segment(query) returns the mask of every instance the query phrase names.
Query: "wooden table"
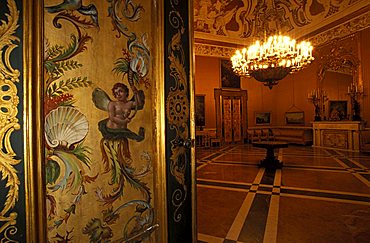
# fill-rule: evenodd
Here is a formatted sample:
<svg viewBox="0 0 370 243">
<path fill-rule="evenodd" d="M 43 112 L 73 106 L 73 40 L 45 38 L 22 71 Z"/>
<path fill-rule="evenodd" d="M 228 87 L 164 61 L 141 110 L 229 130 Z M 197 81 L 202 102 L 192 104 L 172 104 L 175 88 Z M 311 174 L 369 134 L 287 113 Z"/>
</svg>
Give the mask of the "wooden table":
<svg viewBox="0 0 370 243">
<path fill-rule="evenodd" d="M 280 161 L 275 157 L 274 153 L 274 149 L 280 148 L 284 148 L 288 147 L 288 143 L 284 142 L 272 141 L 263 141 L 259 142 L 254 142 L 252 143 L 253 147 L 265 148 L 266 150 L 266 155 L 265 159 L 261 160 L 259 166 L 259 167 L 263 167 L 271 169 L 282 168 L 283 164 L 284 163 Z"/>
</svg>

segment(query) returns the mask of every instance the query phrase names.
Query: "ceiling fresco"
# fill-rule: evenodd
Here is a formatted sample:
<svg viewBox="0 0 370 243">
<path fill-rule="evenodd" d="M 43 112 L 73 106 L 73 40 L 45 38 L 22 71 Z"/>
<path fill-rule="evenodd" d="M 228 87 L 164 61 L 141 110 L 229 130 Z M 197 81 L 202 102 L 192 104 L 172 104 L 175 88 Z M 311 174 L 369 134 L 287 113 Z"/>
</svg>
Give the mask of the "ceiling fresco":
<svg viewBox="0 0 370 243">
<path fill-rule="evenodd" d="M 368 0 L 257 0 L 196 0 L 194 3 L 194 28 L 196 43 L 203 43 L 222 42 L 226 44 L 243 45 L 253 42 L 257 39 L 274 34 L 288 34 L 296 39 L 312 37 L 322 31 L 326 31 L 334 26 L 344 22 L 354 16 L 359 17 L 366 14 L 365 23 L 366 27 L 370 25 L 368 15 L 370 4 Z"/>
</svg>

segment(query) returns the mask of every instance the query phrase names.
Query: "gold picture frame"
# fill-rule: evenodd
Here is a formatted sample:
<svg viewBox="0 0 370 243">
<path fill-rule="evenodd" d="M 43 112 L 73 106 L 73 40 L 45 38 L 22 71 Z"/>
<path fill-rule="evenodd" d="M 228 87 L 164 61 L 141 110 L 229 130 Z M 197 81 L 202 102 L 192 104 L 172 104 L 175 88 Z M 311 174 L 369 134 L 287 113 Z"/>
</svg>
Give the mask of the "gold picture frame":
<svg viewBox="0 0 370 243">
<path fill-rule="evenodd" d="M 304 113 L 303 111 L 300 111 L 296 112 L 286 112 L 285 115 L 285 119 L 286 125 L 301 125 L 305 124 L 305 120 Z"/>
<path fill-rule="evenodd" d="M 271 123 L 271 112 L 255 112 L 255 125 L 270 125 Z"/>
<path fill-rule="evenodd" d="M 221 59 L 220 62 L 220 75 L 221 79 L 220 81 L 220 85 L 222 89 L 227 89 L 240 90 L 241 88 L 241 78 L 233 72 L 232 65 L 230 60 Z"/>
</svg>

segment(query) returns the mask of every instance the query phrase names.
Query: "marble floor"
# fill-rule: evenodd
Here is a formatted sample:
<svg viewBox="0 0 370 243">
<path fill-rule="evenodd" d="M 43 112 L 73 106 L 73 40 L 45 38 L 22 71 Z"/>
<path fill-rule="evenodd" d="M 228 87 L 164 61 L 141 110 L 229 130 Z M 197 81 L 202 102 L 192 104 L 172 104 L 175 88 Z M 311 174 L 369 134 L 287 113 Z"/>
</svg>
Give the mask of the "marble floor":
<svg viewBox="0 0 370 243">
<path fill-rule="evenodd" d="M 258 167 L 259 161 L 265 157 L 265 150 L 247 144 L 241 145 L 226 146 L 221 148 L 196 148 L 197 168 L 197 214 L 198 242 L 222 243 L 243 242 L 263 242 L 267 243 L 282 242 L 310 242 L 314 243 L 325 242 L 370 242 L 370 154 L 355 153 L 333 150 L 313 148 L 309 146 L 290 145 L 286 148 L 275 150 L 275 154 L 284 164 L 283 169 L 268 169 Z"/>
</svg>

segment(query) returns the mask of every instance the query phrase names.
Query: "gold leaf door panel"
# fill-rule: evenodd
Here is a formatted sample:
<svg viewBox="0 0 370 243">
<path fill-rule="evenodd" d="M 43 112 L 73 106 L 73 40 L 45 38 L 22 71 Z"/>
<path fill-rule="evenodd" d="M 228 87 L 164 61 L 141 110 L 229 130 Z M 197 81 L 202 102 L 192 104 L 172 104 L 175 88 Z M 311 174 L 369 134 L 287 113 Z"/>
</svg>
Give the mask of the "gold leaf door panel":
<svg viewBox="0 0 370 243">
<path fill-rule="evenodd" d="M 45 171 L 46 177 L 45 199 L 47 206 L 47 237 L 50 242 L 96 242 L 124 242 L 159 241 L 161 228 L 166 226 L 160 222 L 163 205 L 158 199 L 162 190 L 154 185 L 162 184 L 157 181 L 161 172 L 157 163 L 156 133 L 156 112 L 162 112 L 153 93 L 157 88 L 160 72 L 153 68 L 158 61 L 155 49 L 159 33 L 156 19 L 157 7 L 150 1 L 136 0 L 128 1 L 120 0 L 98 1 L 69 1 L 45 0 L 43 12 L 44 16 L 44 97 Z"/>
<path fill-rule="evenodd" d="M 242 140 L 241 131 L 242 130 L 241 125 L 241 98 L 239 97 L 223 97 L 223 129 L 224 139 L 226 143 L 230 143 L 239 142 Z"/>
<path fill-rule="evenodd" d="M 231 99 L 228 97 L 223 99 L 223 131 L 225 142 L 229 143 L 233 141 L 232 130 L 233 130 L 232 121 L 232 108 Z"/>
<path fill-rule="evenodd" d="M 232 104 L 233 110 L 232 115 L 233 113 L 233 138 L 234 142 L 240 142 L 241 140 L 241 101 L 240 97 L 239 97 L 232 99 Z"/>
<path fill-rule="evenodd" d="M 246 90 L 231 90 L 215 88 L 214 91 L 215 106 L 216 114 L 216 128 L 217 136 L 223 139 L 224 142 L 229 143 L 233 143 L 242 142 L 246 139 L 247 135 L 246 133 L 247 129 L 247 100 L 248 98 Z"/>
</svg>

